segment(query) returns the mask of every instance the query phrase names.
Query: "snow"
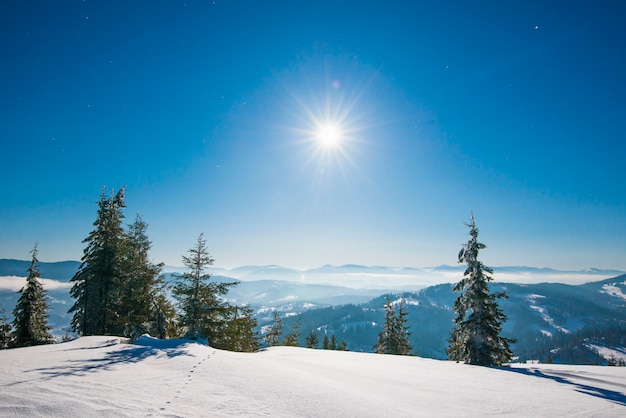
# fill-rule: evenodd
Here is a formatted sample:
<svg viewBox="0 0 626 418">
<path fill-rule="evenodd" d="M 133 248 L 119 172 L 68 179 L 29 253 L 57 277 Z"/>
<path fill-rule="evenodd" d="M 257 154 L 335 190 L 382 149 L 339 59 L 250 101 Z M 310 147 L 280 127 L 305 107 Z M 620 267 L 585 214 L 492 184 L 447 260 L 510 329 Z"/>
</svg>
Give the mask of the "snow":
<svg viewBox="0 0 626 418">
<path fill-rule="evenodd" d="M 609 295 L 620 298 L 626 300 L 626 294 L 623 293 L 621 289 L 614 284 L 606 284 L 602 286 L 603 292 Z"/>
<path fill-rule="evenodd" d="M 536 299 L 545 298 L 541 295 L 533 294 L 526 297 L 532 305 L 528 306 L 533 310 L 539 313 L 544 321 L 557 330 L 564 333 L 569 334 L 569 330 L 556 324 L 553 319 L 553 318 L 549 316 L 545 308 L 536 305 Z M 542 330 L 542 334 L 546 335 L 550 332 Z"/>
<path fill-rule="evenodd" d="M 201 416 L 344 417 L 487 416 L 624 416 L 626 412 L 626 368 L 618 367 L 551 365 L 514 365 L 510 368 L 485 368 L 423 358 L 285 347 L 276 347 L 257 353 L 232 353 L 182 340 L 162 341 L 143 336 L 136 344 L 127 344 L 121 338 L 95 336 L 85 337 L 66 343 L 0 351 L 0 416 L 76 417 L 81 416 L 118 417 L 157 416 L 180 417 L 197 417 Z"/>
<path fill-rule="evenodd" d="M 608 360 L 612 358 L 618 360 L 622 360 L 626 362 L 626 348 L 611 348 L 605 347 L 601 345 L 588 343 L 590 344 L 585 344 L 587 347 L 593 350 L 597 350 L 598 354 L 604 358 Z"/>
<path fill-rule="evenodd" d="M 396 306 L 400 304 L 417 306 L 419 305 L 419 301 L 412 298 L 407 298 L 401 297 L 396 300 L 392 301 L 391 304 L 392 306 Z"/>
</svg>

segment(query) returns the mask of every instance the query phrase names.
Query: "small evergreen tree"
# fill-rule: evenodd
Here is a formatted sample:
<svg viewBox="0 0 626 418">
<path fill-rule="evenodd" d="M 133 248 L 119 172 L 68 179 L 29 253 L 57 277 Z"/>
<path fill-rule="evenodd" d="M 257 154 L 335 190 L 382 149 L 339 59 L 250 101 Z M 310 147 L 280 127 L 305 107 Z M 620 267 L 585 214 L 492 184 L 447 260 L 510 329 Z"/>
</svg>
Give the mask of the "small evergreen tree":
<svg viewBox="0 0 626 418">
<path fill-rule="evenodd" d="M 37 268 L 37 245 L 31 250 L 32 258 L 31 264 L 28 270 L 28 275 L 26 285 L 18 292 L 21 294 L 13 313 L 14 318 L 13 325 L 14 330 L 13 337 L 13 345 L 16 347 L 22 347 L 53 343 L 53 336 L 48 332 L 52 329 L 48 324 L 48 304 L 46 298 L 46 293 L 40 280 L 40 274 Z"/>
<path fill-rule="evenodd" d="M 253 310 L 248 306 L 238 307 L 236 306 L 232 308 L 233 316 L 226 324 L 225 329 L 220 339 L 215 347 L 222 349 L 239 352 L 257 352 L 260 346 L 258 334 L 255 330 L 257 323 L 253 315 Z"/>
<path fill-rule="evenodd" d="M 615 354 L 611 354 L 607 362 L 607 366 L 617 366 L 617 360 L 614 355 Z"/>
<path fill-rule="evenodd" d="M 279 311 L 273 310 L 273 322 L 271 326 L 265 336 L 264 339 L 267 345 L 271 347 L 274 346 L 278 346 L 282 335 L 283 324 L 278 312 Z"/>
<path fill-rule="evenodd" d="M 0 349 L 4 349 L 8 348 L 12 343 L 12 327 L 7 318 L 5 309 L 0 304 Z"/>
<path fill-rule="evenodd" d="M 285 338 L 283 342 L 283 345 L 288 346 L 292 346 L 296 347 L 299 346 L 298 339 L 300 335 L 299 330 L 300 325 L 302 317 L 300 316 L 294 323 L 291 328 L 289 333 Z"/>
<path fill-rule="evenodd" d="M 394 333 L 395 335 L 396 354 L 401 355 L 409 355 L 413 349 L 409 341 L 411 334 L 408 330 L 408 325 L 407 327 L 408 318 L 407 320 L 408 313 L 405 307 L 404 301 L 400 301 L 398 308 L 398 312 L 396 317 Z"/>
<path fill-rule="evenodd" d="M 410 334 L 406 325 L 408 314 L 404 307 L 404 303 L 400 301 L 397 315 L 394 305 L 391 301 L 388 295 L 384 306 L 385 314 L 385 320 L 381 332 L 379 333 L 377 342 L 373 348 L 376 353 L 381 354 L 409 355 L 413 347 L 409 343 Z"/>
<path fill-rule="evenodd" d="M 319 345 L 319 340 L 316 333 L 312 329 L 305 340 L 305 346 L 306 348 L 310 348 L 317 349 Z"/>
<path fill-rule="evenodd" d="M 337 348 L 337 339 L 335 335 L 336 334 L 332 334 L 330 339 L 330 343 L 329 344 L 328 349 L 332 350 L 336 350 Z"/>
<path fill-rule="evenodd" d="M 478 251 L 487 247 L 483 244 L 478 242 L 478 230 L 472 213 L 470 223 L 465 225 L 470 228 L 470 240 L 461 250 L 458 257 L 459 263 L 466 263 L 467 267 L 462 280 L 454 286 L 453 291 L 461 293 L 456 300 L 453 307 L 458 316 L 454 319 L 455 325 L 449 341 L 448 355 L 450 359 L 476 365 L 493 366 L 501 365 L 511 360 L 512 352 L 509 346 L 514 340 L 499 336 L 505 317 L 496 300 L 507 297 L 506 292 L 491 294 L 487 283 L 494 279 L 490 275 L 494 272 L 478 260 Z"/>
<path fill-rule="evenodd" d="M 189 256 L 182 256 L 183 264 L 190 270 L 186 273 L 176 276 L 176 283 L 173 289 L 173 296 L 178 302 L 181 313 L 181 325 L 186 328 L 186 337 L 193 339 L 206 338 L 209 342 L 220 339 L 220 334 L 229 318 L 232 308 L 223 298 L 231 287 L 235 286 L 238 282 L 231 282 L 221 283 L 210 280 L 211 274 L 206 271 L 208 266 L 212 265 L 214 260 L 209 254 L 202 234 L 200 234 L 194 247 L 189 250 Z"/>
<path fill-rule="evenodd" d="M 166 296 L 162 282 L 162 278 L 159 278 L 153 292 L 153 298 L 151 303 L 150 318 L 147 327 L 147 333 L 160 339 L 175 338 L 180 337 L 180 330 L 178 324 L 177 315 L 175 307 Z"/>
<path fill-rule="evenodd" d="M 374 352 L 380 354 L 395 354 L 394 333 L 396 319 L 394 309 L 389 296 L 387 296 L 385 306 L 384 304 L 385 316 L 385 320 L 381 332 L 379 333 L 377 342 L 373 348 Z"/>
<path fill-rule="evenodd" d="M 348 351 L 347 347 L 347 343 L 345 339 L 342 339 L 337 347 L 337 350 L 340 351 Z"/>
<path fill-rule="evenodd" d="M 325 333 L 323 340 L 322 347 L 325 350 L 330 349 L 330 341 L 327 334 Z"/>
</svg>

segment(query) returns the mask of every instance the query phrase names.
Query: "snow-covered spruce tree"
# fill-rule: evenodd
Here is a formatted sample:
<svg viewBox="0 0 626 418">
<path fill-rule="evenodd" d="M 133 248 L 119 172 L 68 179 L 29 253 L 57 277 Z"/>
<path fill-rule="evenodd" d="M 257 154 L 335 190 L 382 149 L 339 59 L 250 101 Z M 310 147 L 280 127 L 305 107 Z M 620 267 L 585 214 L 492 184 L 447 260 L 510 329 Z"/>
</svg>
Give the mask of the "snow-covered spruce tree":
<svg viewBox="0 0 626 418">
<path fill-rule="evenodd" d="M 52 343 L 53 339 L 49 332 L 51 328 L 48 324 L 48 304 L 46 298 L 46 293 L 40 280 L 40 274 L 37 268 L 37 245 L 31 250 L 32 258 L 31 264 L 28 270 L 28 276 L 26 280 L 26 285 L 18 292 L 21 294 L 13 312 L 14 319 L 13 324 L 14 331 L 12 345 L 16 347 L 22 347 Z"/>
<path fill-rule="evenodd" d="M 319 345 L 319 340 L 317 335 L 314 330 L 311 330 L 309 334 L 307 336 L 305 340 L 305 346 L 306 348 L 310 348 L 317 349 Z"/>
<path fill-rule="evenodd" d="M 77 300 L 67 313 L 74 313 L 71 323 L 73 330 L 83 335 L 121 335 L 124 330 L 119 327 L 117 307 L 119 303 L 121 290 L 120 285 L 124 279 L 122 257 L 123 253 L 124 233 L 122 222 L 124 217 L 122 211 L 125 206 L 124 188 L 107 198 L 105 189 L 103 188 L 98 207 L 97 219 L 94 223 L 95 228 L 83 242 L 87 244 L 83 255 L 79 269 L 70 281 L 74 284 L 69 293 Z"/>
<path fill-rule="evenodd" d="M 394 337 L 393 337 L 396 319 L 394 309 L 389 296 L 387 296 L 385 306 L 384 304 L 385 317 L 385 321 L 383 324 L 381 332 L 379 333 L 377 342 L 373 347 L 374 352 L 380 354 L 393 354 L 395 350 L 394 345 Z"/>
<path fill-rule="evenodd" d="M 412 349 L 409 340 L 410 334 L 406 325 L 408 313 L 406 311 L 402 302 L 399 304 L 398 313 L 396 314 L 394 305 L 391 301 L 388 295 L 384 306 L 385 314 L 385 320 L 381 332 L 379 333 L 377 343 L 373 346 L 374 353 L 382 354 L 409 355 Z"/>
<path fill-rule="evenodd" d="M 152 310 L 156 296 L 158 278 L 164 264 L 156 264 L 151 261 L 148 254 L 152 244 L 148 238 L 146 232 L 148 226 L 138 214 L 133 224 L 129 225 L 128 229 L 124 234 L 124 239 L 122 243 L 122 274 L 119 286 L 121 291 L 118 299 L 116 328 L 123 330 L 123 335 L 135 338 L 148 331 L 149 321 L 152 316 Z"/>
<path fill-rule="evenodd" d="M 212 265 L 214 260 L 209 254 L 202 234 L 200 234 L 194 247 L 189 250 L 189 256 L 182 256 L 183 264 L 190 270 L 186 273 L 175 276 L 176 282 L 173 288 L 173 296 L 178 302 L 178 306 L 181 312 L 180 325 L 186 328 L 185 337 L 192 339 L 206 339 L 213 345 L 213 340 L 218 341 L 224 325 L 228 320 L 232 308 L 223 298 L 231 287 L 235 286 L 239 282 L 227 282 L 223 283 L 211 281 L 211 274 L 206 271 L 208 266 Z"/>
<path fill-rule="evenodd" d="M 274 310 L 273 313 L 273 322 L 269 329 L 265 335 L 264 340 L 268 346 L 272 347 L 273 346 L 277 346 L 280 344 L 280 340 L 282 335 L 283 324 L 278 311 Z"/>
<path fill-rule="evenodd" d="M 300 335 L 299 330 L 299 329 L 301 322 L 302 317 L 300 316 L 299 316 L 292 326 L 289 333 L 288 334 L 285 338 L 283 342 L 284 347 L 285 346 L 292 346 L 296 347 L 299 346 L 298 340 L 297 340 Z"/>
<path fill-rule="evenodd" d="M 461 293 L 456 300 L 453 307 L 458 316 L 454 320 L 455 326 L 449 340 L 448 355 L 451 360 L 462 361 L 468 364 L 487 366 L 497 366 L 509 362 L 512 357 L 512 352 L 509 346 L 514 340 L 500 336 L 502 324 L 507 319 L 496 300 L 507 297 L 506 293 L 490 293 L 488 283 L 493 280 L 491 276 L 493 271 L 478 260 L 478 251 L 487 247 L 483 244 L 478 242 L 478 232 L 473 213 L 470 224 L 466 224 L 470 229 L 470 239 L 458 254 L 459 263 L 467 264 L 463 279 L 453 287 L 453 291 Z"/>
<path fill-rule="evenodd" d="M 413 349 L 409 341 L 411 334 L 408 330 L 409 327 L 407 326 L 408 318 L 407 320 L 408 313 L 405 307 L 404 301 L 401 301 L 398 306 L 398 312 L 396 318 L 396 325 L 394 330 L 396 351 L 396 355 L 410 355 Z"/>
</svg>

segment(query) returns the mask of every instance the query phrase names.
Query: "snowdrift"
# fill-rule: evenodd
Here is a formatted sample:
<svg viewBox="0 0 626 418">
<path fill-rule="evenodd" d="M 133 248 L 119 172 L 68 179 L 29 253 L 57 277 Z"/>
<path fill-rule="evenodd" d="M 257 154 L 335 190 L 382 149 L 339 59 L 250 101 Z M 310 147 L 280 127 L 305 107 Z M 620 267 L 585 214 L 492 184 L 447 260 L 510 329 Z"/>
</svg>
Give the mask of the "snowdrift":
<svg viewBox="0 0 626 418">
<path fill-rule="evenodd" d="M 94 336 L 59 344 L 0 351 L 0 416 L 85 417 L 155 416 L 184 417 L 217 416 L 327 417 L 504 416 L 556 416 L 605 417 L 626 415 L 626 368 L 614 367 L 550 365 L 517 365 L 510 368 L 486 368 L 416 357 L 406 357 L 285 347 L 276 347 L 257 353 L 232 353 L 182 340 L 158 340 L 144 336 L 134 344 L 128 344 L 121 338 Z"/>
</svg>

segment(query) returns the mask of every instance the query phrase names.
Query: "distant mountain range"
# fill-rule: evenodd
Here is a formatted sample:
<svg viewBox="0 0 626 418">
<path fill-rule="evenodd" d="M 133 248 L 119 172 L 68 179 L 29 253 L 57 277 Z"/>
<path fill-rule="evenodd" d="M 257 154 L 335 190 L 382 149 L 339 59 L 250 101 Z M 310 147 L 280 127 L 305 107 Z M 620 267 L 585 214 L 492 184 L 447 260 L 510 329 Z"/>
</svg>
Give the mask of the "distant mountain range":
<svg viewBox="0 0 626 418">
<path fill-rule="evenodd" d="M 77 271 L 81 263 L 77 261 L 64 261 L 60 262 L 42 262 L 38 263 L 37 267 L 42 277 L 59 281 L 68 281 Z M 0 276 L 9 276 L 26 277 L 28 268 L 30 267 L 31 261 L 8 259 L 0 259 Z"/>
<path fill-rule="evenodd" d="M 513 351 L 520 361 L 533 360 L 586 364 L 601 364 L 609 360 L 600 356 L 592 346 L 598 345 L 623 352 L 626 345 L 626 275 L 576 286 L 554 283 L 530 284 L 492 283 L 491 291 L 508 291 L 509 299 L 500 301 L 508 320 L 503 326 L 503 335 L 517 339 L 517 343 L 513 345 Z M 299 312 L 291 311 L 287 305 L 284 311 L 286 330 L 292 325 L 297 315 L 301 316 L 302 342 L 311 329 L 320 334 L 335 334 L 338 339 L 345 339 L 348 343 L 348 348 L 354 351 L 371 351 L 384 320 L 385 294 L 366 303 L 327 307 L 313 311 Z M 404 301 L 407 308 L 411 335 L 411 342 L 420 356 L 442 359 L 446 358 L 447 341 L 452 330 L 454 314 L 452 306 L 457 295 L 450 284 L 441 284 L 428 287 L 417 292 L 392 293 L 392 302 Z M 259 319 L 261 324 L 270 323 L 271 317 L 260 314 Z"/>
<path fill-rule="evenodd" d="M 466 268 L 462 265 L 451 266 L 445 265 L 420 268 L 408 267 L 370 266 L 348 264 L 339 266 L 327 265 L 312 269 L 300 270 L 275 265 L 255 266 L 244 266 L 228 269 L 212 266 L 208 270 L 212 274 L 244 281 L 272 280 L 285 281 L 306 284 L 316 284 L 349 287 L 357 289 L 404 290 L 412 291 L 436 284 L 458 282 Z M 575 271 L 570 271 L 522 266 L 505 266 L 503 267 L 494 267 L 494 279 L 499 282 L 536 283 L 546 282 L 572 284 L 580 284 L 617 276 L 626 273 L 625 271 L 593 268 Z M 61 262 L 39 262 L 38 267 L 42 277 L 60 281 L 68 281 L 80 267 L 80 261 L 63 261 Z M 6 259 L 0 259 L 0 276 L 26 276 L 30 261 Z M 186 268 L 177 266 L 165 266 L 164 273 L 184 272 Z"/>
<path fill-rule="evenodd" d="M 385 295 L 390 294 L 394 300 L 406 302 L 415 352 L 424 357 L 444 358 L 454 315 L 452 305 L 457 295 L 453 293 L 451 283 L 456 283 L 463 275 L 463 266 L 441 266 L 425 269 L 356 266 L 352 265 L 328 266 L 302 271 L 275 266 L 246 266 L 230 270 L 213 268 L 214 280 L 225 281 L 239 280 L 240 284 L 232 289 L 227 296 L 231 302 L 239 305 L 248 304 L 254 309 L 261 329 L 270 323 L 273 309 L 282 313 L 286 332 L 297 318 L 301 316 L 300 337 L 302 345 L 307 334 L 312 330 L 322 338 L 325 333 L 346 341 L 351 351 L 371 351 L 384 320 L 383 306 Z M 538 359 L 542 361 L 600 364 L 608 359 L 597 352 L 599 347 L 623 350 L 626 343 L 623 339 L 626 334 L 626 275 L 619 271 L 593 269 L 579 272 L 569 272 L 520 266 L 495 268 L 495 277 L 527 279 L 525 283 L 493 282 L 492 291 L 507 290 L 510 298 L 501 302 L 508 319 L 503 330 L 504 335 L 518 339 L 512 350 L 520 360 Z M 50 301 L 50 322 L 57 337 L 69 331 L 70 316 L 66 313 L 74 300 L 69 296 L 70 280 L 81 263 L 74 261 L 55 263 L 39 263 Z M 18 296 L 17 291 L 23 284 L 30 261 L 0 260 L 0 307 L 10 316 Z M 432 286 L 416 286 L 407 291 L 414 279 L 428 274 L 448 280 Z M 573 281 L 589 279 L 585 284 L 534 283 L 541 278 L 557 279 L 561 276 Z M 173 280 L 173 273 L 165 273 L 166 282 Z M 378 285 L 368 289 L 362 286 L 368 282 Z M 350 287 L 354 283 L 360 283 L 360 287 Z"/>
<path fill-rule="evenodd" d="M 420 268 L 408 267 L 370 266 L 349 264 L 340 266 L 328 265 L 306 270 L 300 270 L 273 265 L 261 266 L 244 266 L 231 269 L 212 267 L 208 270 L 215 275 L 234 278 L 242 281 L 271 280 L 287 281 L 300 283 L 333 285 L 366 289 L 391 289 L 411 291 L 437 284 L 458 282 L 462 276 L 465 267 L 461 265 L 453 266 L 445 265 Z M 572 284 L 579 284 L 613 277 L 626 273 L 625 271 L 593 268 L 575 271 L 567 271 L 548 268 L 540 268 L 523 266 L 494 267 L 494 280 L 501 282 L 536 283 L 546 282 Z M 166 266 L 165 272 L 183 272 L 184 267 Z"/>
</svg>

